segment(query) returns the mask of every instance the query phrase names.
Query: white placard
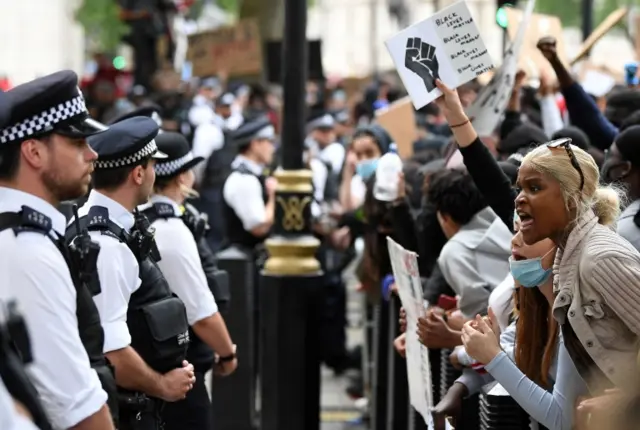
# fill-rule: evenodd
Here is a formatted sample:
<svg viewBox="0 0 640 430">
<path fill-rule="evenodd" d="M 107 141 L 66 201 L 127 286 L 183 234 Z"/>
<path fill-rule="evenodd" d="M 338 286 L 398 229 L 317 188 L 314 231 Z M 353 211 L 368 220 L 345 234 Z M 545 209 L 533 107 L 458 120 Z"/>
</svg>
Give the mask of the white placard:
<svg viewBox="0 0 640 430">
<path fill-rule="evenodd" d="M 434 79 L 439 79 L 451 88 L 456 88 L 493 68 L 493 62 L 481 37 L 477 26 L 465 1 L 459 1 L 428 18 L 401 31 L 389 39 L 385 43 L 415 108 L 420 109 L 441 95 L 441 91 L 436 88 Z"/>
<path fill-rule="evenodd" d="M 476 99 L 466 112 L 479 136 L 488 136 L 492 135 L 500 120 L 507 106 L 515 81 L 517 71 L 519 56 L 525 33 L 531 19 L 536 0 L 529 0 L 515 39 L 504 55 L 502 64 L 490 81 L 479 93 Z"/>
<path fill-rule="evenodd" d="M 416 328 L 419 317 L 425 314 L 425 305 L 416 254 L 406 250 L 387 236 L 387 242 L 395 283 L 398 288 L 399 295 L 406 314 L 408 329 L 406 333 L 406 356 L 410 403 L 422 416 L 429 428 L 433 428 L 431 410 L 433 406 L 432 391 L 432 385 L 428 349 L 419 342 Z"/>
<path fill-rule="evenodd" d="M 581 84 L 585 92 L 596 97 L 602 97 L 608 94 L 614 87 L 616 83 L 615 78 L 605 73 L 594 70 L 587 70 Z"/>
</svg>

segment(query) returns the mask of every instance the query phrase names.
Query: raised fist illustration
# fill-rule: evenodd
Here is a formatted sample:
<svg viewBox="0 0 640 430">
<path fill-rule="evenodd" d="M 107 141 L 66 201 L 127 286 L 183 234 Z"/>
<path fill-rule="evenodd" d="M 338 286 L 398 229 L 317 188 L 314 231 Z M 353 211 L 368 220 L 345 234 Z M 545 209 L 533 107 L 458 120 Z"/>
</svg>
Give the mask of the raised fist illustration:
<svg viewBox="0 0 640 430">
<path fill-rule="evenodd" d="M 423 81 L 428 92 L 430 92 L 436 88 L 435 80 L 439 78 L 438 70 L 439 68 L 435 47 L 422 41 L 420 37 L 408 38 L 405 54 L 405 67 L 420 77 Z"/>
</svg>

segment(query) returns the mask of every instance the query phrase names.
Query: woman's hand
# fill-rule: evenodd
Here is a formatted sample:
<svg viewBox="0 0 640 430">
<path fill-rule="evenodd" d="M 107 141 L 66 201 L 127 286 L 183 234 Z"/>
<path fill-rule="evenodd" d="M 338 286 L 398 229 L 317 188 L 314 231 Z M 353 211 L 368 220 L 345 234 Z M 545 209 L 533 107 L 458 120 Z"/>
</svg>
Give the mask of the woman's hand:
<svg viewBox="0 0 640 430">
<path fill-rule="evenodd" d="M 436 80 L 436 87 L 441 90 L 443 94 L 435 101 L 451 127 L 469 121 L 462 106 L 459 96 L 456 89 L 451 89 L 444 84 L 441 80 Z"/>
<path fill-rule="evenodd" d="M 406 333 L 403 333 L 395 339 L 393 343 L 394 347 L 400 356 L 404 358 L 406 357 Z"/>
<path fill-rule="evenodd" d="M 399 317 L 399 325 L 400 331 L 401 333 L 405 333 L 407 328 L 407 325 L 406 312 L 403 307 L 400 308 Z"/>
<path fill-rule="evenodd" d="M 466 323 L 462 330 L 462 341 L 468 354 L 477 361 L 485 365 L 489 363 L 499 354 L 501 350 L 498 338 L 491 328 L 481 316 L 477 315 L 475 320 Z"/>
<path fill-rule="evenodd" d="M 447 313 L 447 317 L 446 321 L 448 326 L 453 330 L 457 331 L 461 330 L 465 322 L 465 318 L 460 311 L 456 309 Z"/>
<path fill-rule="evenodd" d="M 417 330 L 420 342 L 427 347 L 436 349 L 449 348 L 453 348 L 460 345 L 460 333 L 453 330 L 449 327 L 442 317 L 435 312 L 429 312 L 428 316 L 419 318 Z"/>
</svg>

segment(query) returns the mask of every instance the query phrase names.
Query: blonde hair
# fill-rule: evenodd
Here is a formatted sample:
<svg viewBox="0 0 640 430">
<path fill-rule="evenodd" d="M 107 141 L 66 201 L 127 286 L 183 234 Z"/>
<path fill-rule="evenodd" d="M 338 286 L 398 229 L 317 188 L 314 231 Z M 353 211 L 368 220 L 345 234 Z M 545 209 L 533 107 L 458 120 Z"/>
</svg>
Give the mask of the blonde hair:
<svg viewBox="0 0 640 430">
<path fill-rule="evenodd" d="M 537 172 L 553 178 L 559 183 L 567 211 L 571 207 L 576 207 L 576 219 L 592 209 L 601 225 L 614 227 L 620 212 L 620 208 L 625 195 L 622 190 L 611 186 L 603 186 L 599 184 L 600 179 L 599 168 L 591 155 L 576 146 L 570 145 L 584 176 L 584 185 L 581 193 L 580 188 L 581 179 L 579 173 L 572 163 L 564 147 L 560 147 L 552 149 L 542 144 L 527 154 L 522 161 L 522 165 L 527 164 Z"/>
</svg>

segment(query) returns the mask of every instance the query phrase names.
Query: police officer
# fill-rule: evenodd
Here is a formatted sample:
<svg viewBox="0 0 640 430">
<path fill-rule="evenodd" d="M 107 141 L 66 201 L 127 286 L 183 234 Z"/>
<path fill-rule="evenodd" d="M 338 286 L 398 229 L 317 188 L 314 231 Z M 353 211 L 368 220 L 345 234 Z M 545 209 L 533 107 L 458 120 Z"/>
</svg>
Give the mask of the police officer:
<svg viewBox="0 0 640 430">
<path fill-rule="evenodd" d="M 236 245 L 252 253 L 258 244 L 262 243 L 269 234 L 274 220 L 276 179 L 265 177 L 265 168 L 273 161 L 275 132 L 274 128 L 266 117 L 260 117 L 243 125 L 232 135 L 232 142 L 238 153 L 231 165 L 232 170 L 225 181 L 223 189 L 224 215 L 226 226 L 225 246 Z"/>
<path fill-rule="evenodd" d="M 155 263 L 158 259 L 152 232 L 145 218 L 132 214 L 135 208 L 148 200 L 155 179 L 154 164 L 156 158 L 167 158 L 157 150 L 155 139 L 158 133 L 158 126 L 151 118 L 133 117 L 114 124 L 104 133 L 95 136 L 89 141 L 101 158 L 94 165 L 93 188 L 86 203 L 79 211 L 80 218 L 69 226 L 67 237 L 72 237 L 76 230 L 88 229 L 91 235 L 102 247 L 97 263 L 102 290 L 94 299 L 100 313 L 105 334 L 104 351 L 115 369 L 120 401 L 120 429 L 153 430 L 161 428 L 160 412 L 164 403 L 183 399 L 195 381 L 193 367 L 184 360 L 189 340 L 184 304 L 172 295 L 166 281 Z"/>
<path fill-rule="evenodd" d="M 237 365 L 235 349 L 208 283 L 217 279 L 208 280 L 199 257 L 195 234 L 202 234 L 188 227 L 183 218 L 185 198 L 193 193 L 194 175 L 192 168 L 204 159 L 200 157 L 194 157 L 184 136 L 174 132 L 166 132 L 156 138 L 159 149 L 169 157 L 156 163 L 155 193 L 143 210 L 152 222 L 161 259 L 158 264 L 171 289 L 185 304 L 192 333 L 187 359 L 195 366 L 196 381 L 193 390 L 188 393 L 185 400 L 164 406 L 163 416 L 166 430 L 196 430 L 212 428 L 211 403 L 206 389 L 204 376 L 214 365 L 214 350 L 218 355 L 216 373 L 224 376 L 232 373 Z"/>
<path fill-rule="evenodd" d="M 96 429 L 113 429 L 113 423 L 107 404 L 107 395 L 96 372 L 91 367 L 91 361 L 103 361 L 100 345 L 102 338 L 98 315 L 85 285 L 74 282 L 76 275 L 68 267 L 67 250 L 62 239 L 65 229 L 65 218 L 55 207 L 63 200 L 77 198 L 87 191 L 96 154 L 87 144 L 86 137 L 104 131 L 106 127 L 90 118 L 82 96 L 77 87 L 77 76 L 72 71 L 62 71 L 21 85 L 8 92 L 11 109 L 10 120 L 0 131 L 0 244 L 0 299 L 14 298 L 22 310 L 31 339 L 33 362 L 29 369 L 53 428 Z"/>
</svg>

